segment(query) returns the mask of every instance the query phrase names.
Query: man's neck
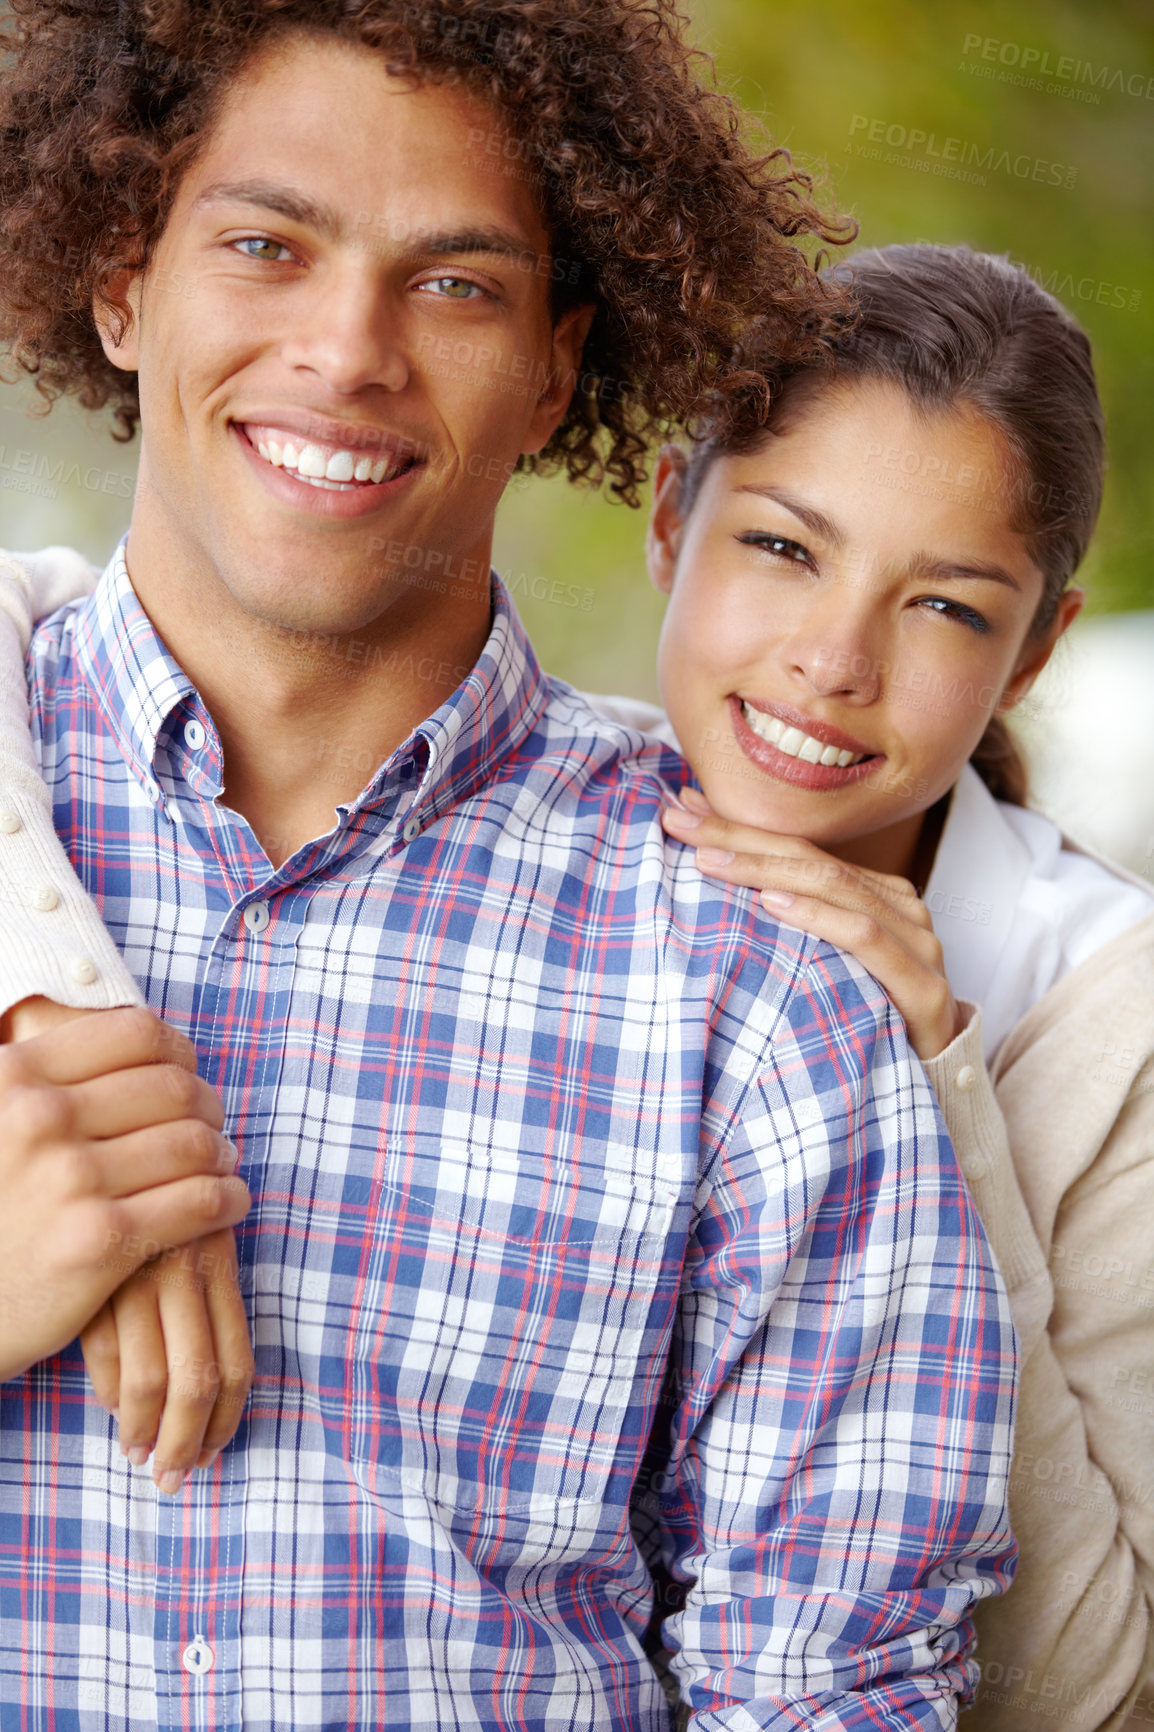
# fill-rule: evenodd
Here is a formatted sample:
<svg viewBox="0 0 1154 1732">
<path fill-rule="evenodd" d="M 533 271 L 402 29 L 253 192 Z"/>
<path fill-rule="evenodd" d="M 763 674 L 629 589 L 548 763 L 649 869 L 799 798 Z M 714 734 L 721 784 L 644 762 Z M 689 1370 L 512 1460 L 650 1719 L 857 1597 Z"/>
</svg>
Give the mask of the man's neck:
<svg viewBox="0 0 1154 1732">
<path fill-rule="evenodd" d="M 492 625 L 487 547 L 470 561 L 471 582 L 432 590 L 399 583 L 388 605 L 374 618 L 354 626 L 316 615 L 306 621 L 288 604 L 274 620 L 245 610 L 214 573 L 184 571 L 174 580 L 172 564 L 157 561 L 134 527 L 128 545 L 128 567 L 137 596 L 157 631 L 206 704 L 219 733 L 224 755 L 225 803 L 246 819 L 275 867 L 303 845 L 334 828 L 336 806 L 353 799 L 416 726 L 442 704 L 476 663 Z"/>
</svg>

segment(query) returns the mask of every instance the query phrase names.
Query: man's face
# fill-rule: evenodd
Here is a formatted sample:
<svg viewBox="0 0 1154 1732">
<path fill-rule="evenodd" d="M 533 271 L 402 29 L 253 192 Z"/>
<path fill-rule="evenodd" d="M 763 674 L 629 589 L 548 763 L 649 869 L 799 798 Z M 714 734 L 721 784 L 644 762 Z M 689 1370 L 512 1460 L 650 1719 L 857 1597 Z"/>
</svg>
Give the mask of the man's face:
<svg viewBox="0 0 1154 1732">
<path fill-rule="evenodd" d="M 137 316 L 122 341 L 104 340 L 117 364 L 139 370 L 143 436 L 141 479 L 130 532 L 129 561 L 144 600 L 170 572 L 216 610 L 324 633 L 358 631 L 435 607 L 446 577 L 484 588 L 495 506 L 519 454 L 541 448 L 561 418 L 587 317 L 572 314 L 553 329 L 548 236 L 526 179 L 484 172 L 496 158 L 475 144 L 504 129 L 487 105 L 457 90 L 392 79 L 373 51 L 332 38 L 288 36 L 255 59 L 231 87 L 208 144 L 185 176 L 148 268 L 127 289 Z M 563 389 L 547 388 L 556 369 Z"/>
</svg>

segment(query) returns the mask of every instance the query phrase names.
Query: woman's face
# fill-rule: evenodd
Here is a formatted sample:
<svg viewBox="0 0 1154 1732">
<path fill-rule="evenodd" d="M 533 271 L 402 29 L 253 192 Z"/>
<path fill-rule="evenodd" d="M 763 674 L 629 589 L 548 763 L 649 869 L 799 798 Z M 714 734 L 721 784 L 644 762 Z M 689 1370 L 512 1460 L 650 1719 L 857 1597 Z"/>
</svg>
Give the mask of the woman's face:
<svg viewBox="0 0 1154 1732">
<path fill-rule="evenodd" d="M 660 691 L 679 740 L 713 808 L 730 819 L 809 839 L 844 858 L 889 871 L 907 871 L 925 811 L 952 786 L 995 710 L 1012 706 L 1027 690 L 1082 601 L 1080 592 L 1067 592 L 1052 630 L 1031 634 L 1044 580 L 1010 521 L 1010 477 L 1005 444 L 990 423 L 968 408 L 923 415 L 899 387 L 869 381 L 821 388 L 797 402 L 758 451 L 715 460 L 685 521 L 677 508 L 679 469 L 672 455 L 663 456 L 649 541 L 651 576 L 670 599 L 659 650 Z"/>
</svg>

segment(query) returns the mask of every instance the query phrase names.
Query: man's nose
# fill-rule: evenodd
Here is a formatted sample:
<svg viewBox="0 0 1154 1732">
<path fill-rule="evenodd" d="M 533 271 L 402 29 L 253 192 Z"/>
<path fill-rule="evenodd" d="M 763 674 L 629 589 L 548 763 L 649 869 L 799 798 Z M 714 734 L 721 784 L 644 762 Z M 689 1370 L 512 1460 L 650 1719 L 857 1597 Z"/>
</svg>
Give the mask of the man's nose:
<svg viewBox="0 0 1154 1732">
<path fill-rule="evenodd" d="M 410 378 L 410 365 L 404 344 L 404 317 L 371 274 L 360 269 L 333 274 L 301 307 L 291 333 L 281 347 L 287 364 L 313 372 L 329 390 L 340 395 L 352 395 L 376 385 L 392 392 L 403 390 Z"/>
</svg>

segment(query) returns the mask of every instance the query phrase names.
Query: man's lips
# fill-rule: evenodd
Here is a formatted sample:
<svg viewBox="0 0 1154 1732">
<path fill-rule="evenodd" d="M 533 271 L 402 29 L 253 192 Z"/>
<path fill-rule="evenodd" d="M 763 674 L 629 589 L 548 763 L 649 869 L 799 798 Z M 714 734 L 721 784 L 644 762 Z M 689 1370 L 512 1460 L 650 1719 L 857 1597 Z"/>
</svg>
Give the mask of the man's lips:
<svg viewBox="0 0 1154 1732">
<path fill-rule="evenodd" d="M 231 429 L 240 450 L 264 488 L 283 503 L 296 510 L 331 519 L 354 519 L 369 516 L 423 473 L 425 460 L 412 450 L 358 455 L 355 460 L 349 447 L 324 446 L 302 440 L 290 454 L 294 461 L 286 466 L 283 444 L 279 463 L 274 462 L 268 436 L 285 438 L 287 430 L 268 424 L 232 422 Z M 368 479 L 356 479 L 357 463 L 368 464 Z M 302 455 L 305 470 L 321 470 L 321 474 L 300 472 Z M 348 473 L 352 477 L 346 481 L 331 477 Z M 254 436 L 266 447 L 263 455 Z M 332 462 L 343 451 L 343 461 Z M 295 444 L 289 433 L 288 444 Z"/>
<path fill-rule="evenodd" d="M 735 736 L 743 754 L 765 773 L 794 786 L 813 791 L 835 790 L 867 778 L 884 759 L 885 754 L 871 753 L 853 738 L 826 724 L 817 723 L 786 706 L 749 703 L 734 694 L 727 700 Z M 780 742 L 765 737 L 766 732 L 779 734 Z"/>
<path fill-rule="evenodd" d="M 315 422 L 300 417 L 294 422 L 251 421 L 237 424 L 249 444 L 264 461 L 301 481 L 328 489 L 353 489 L 375 486 L 394 480 L 420 460 L 416 445 L 377 429 L 341 428 L 342 440 L 322 431 Z"/>
</svg>

